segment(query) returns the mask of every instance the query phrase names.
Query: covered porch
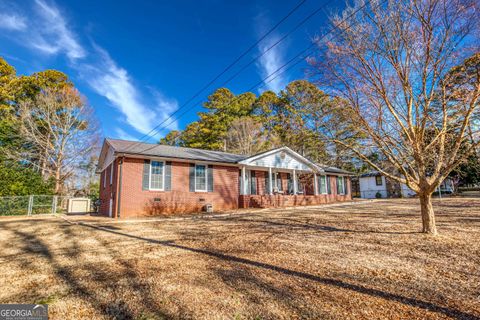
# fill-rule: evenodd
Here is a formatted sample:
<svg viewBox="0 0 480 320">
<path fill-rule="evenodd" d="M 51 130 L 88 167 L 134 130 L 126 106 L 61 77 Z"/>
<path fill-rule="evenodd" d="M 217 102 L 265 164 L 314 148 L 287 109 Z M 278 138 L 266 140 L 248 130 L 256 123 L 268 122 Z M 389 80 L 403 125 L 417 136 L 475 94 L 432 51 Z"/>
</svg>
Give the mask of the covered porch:
<svg viewBox="0 0 480 320">
<path fill-rule="evenodd" d="M 239 173 L 239 208 L 246 208 L 253 207 L 257 208 L 276 207 L 284 207 L 302 205 L 315 205 L 351 199 L 347 194 L 347 178 L 329 175 L 321 168 L 288 148 L 284 147 L 258 155 L 240 162 L 241 167 Z"/>
</svg>

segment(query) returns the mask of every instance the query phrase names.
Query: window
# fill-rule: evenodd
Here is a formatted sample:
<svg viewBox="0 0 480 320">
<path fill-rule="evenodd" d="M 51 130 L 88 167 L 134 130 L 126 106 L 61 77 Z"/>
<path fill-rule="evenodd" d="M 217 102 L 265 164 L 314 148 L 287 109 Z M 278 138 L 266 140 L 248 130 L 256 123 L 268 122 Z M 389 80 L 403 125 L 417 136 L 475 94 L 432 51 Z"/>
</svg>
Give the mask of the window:
<svg viewBox="0 0 480 320">
<path fill-rule="evenodd" d="M 326 177 L 325 175 L 321 175 L 320 177 L 319 175 L 319 188 L 320 194 L 327 194 L 327 182 Z"/>
<path fill-rule="evenodd" d="M 195 191 L 207 192 L 207 166 L 205 165 L 195 165 Z"/>
<path fill-rule="evenodd" d="M 110 166 L 110 185 L 112 185 L 113 179 L 113 162 Z"/>
<path fill-rule="evenodd" d="M 345 193 L 344 176 L 338 176 L 337 179 L 337 194 L 345 194 Z"/>
<path fill-rule="evenodd" d="M 283 191 L 283 187 L 282 182 L 281 173 L 276 173 L 276 186 L 278 191 Z"/>
<path fill-rule="evenodd" d="M 163 190 L 164 188 L 164 162 L 156 161 L 151 161 L 150 168 L 150 183 L 149 188 L 152 190 Z"/>
<path fill-rule="evenodd" d="M 378 175 L 379 176 L 375 176 L 376 185 L 379 186 L 381 186 L 383 184 L 382 180 L 382 176 Z"/>
</svg>

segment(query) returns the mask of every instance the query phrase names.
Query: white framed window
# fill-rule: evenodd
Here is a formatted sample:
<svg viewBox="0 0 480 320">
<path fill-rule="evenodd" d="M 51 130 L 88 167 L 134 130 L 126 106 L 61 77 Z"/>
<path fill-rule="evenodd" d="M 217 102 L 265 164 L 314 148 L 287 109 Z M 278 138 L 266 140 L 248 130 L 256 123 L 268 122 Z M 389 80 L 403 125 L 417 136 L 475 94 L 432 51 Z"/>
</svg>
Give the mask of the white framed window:
<svg viewBox="0 0 480 320">
<path fill-rule="evenodd" d="M 112 185 L 113 179 L 113 162 L 110 166 L 110 185 Z"/>
<path fill-rule="evenodd" d="M 163 161 L 151 161 L 150 166 L 149 185 L 149 189 L 152 190 L 158 190 L 163 191 L 164 189 L 164 180 L 165 176 L 164 163 Z"/>
<path fill-rule="evenodd" d="M 327 177 L 324 175 L 320 175 L 319 178 L 319 188 L 320 194 L 327 194 Z"/>
<path fill-rule="evenodd" d="M 337 179 L 337 194 L 345 194 L 345 180 L 343 176 L 338 176 Z"/>
<path fill-rule="evenodd" d="M 196 164 L 195 167 L 195 176 L 194 174 L 195 180 L 195 191 L 198 192 L 207 192 L 207 165 L 200 164 Z"/>
</svg>

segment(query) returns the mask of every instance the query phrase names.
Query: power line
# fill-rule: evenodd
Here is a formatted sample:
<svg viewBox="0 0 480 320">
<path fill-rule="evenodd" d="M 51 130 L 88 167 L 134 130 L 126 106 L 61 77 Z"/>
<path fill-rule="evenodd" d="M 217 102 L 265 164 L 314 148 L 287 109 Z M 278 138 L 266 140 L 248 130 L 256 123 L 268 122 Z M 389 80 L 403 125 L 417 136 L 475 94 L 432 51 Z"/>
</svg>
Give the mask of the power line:
<svg viewBox="0 0 480 320">
<path fill-rule="evenodd" d="M 301 62 L 307 57 L 312 49 L 322 40 L 328 35 L 338 28 L 337 25 L 333 25 L 332 28 L 319 38 L 304 49 L 302 50 L 289 60 L 281 66 L 257 83 L 248 89 L 247 91 L 251 91 L 263 83 L 267 84 L 272 81 L 276 78 L 281 74 L 287 71 Z M 367 0 L 363 5 L 359 7 L 350 14 L 339 23 L 340 24 L 344 23 L 369 4 L 370 4 L 371 0 Z M 304 54 L 305 56 L 286 69 L 282 71 L 281 70 L 288 66 L 291 63 Z M 142 151 L 145 152 L 152 149 L 158 145 L 155 145 Z M 187 113 L 191 109 L 187 109 L 179 115 L 181 116 Z M 379 8 L 382 4 L 388 0 L 382 0 L 378 5 Z M 164 129 L 173 122 L 171 122 L 159 129 Z M 349 25 L 343 32 L 348 29 L 349 29 L 354 25 Z M 276 74 L 277 74 L 273 79 L 267 80 L 271 77 Z M 132 147 L 141 142 L 137 142 L 130 147 Z M 233 98 L 238 100 L 238 97 Z M 166 122 L 164 121 L 160 125 Z"/>
<path fill-rule="evenodd" d="M 224 86 L 228 83 L 235 78 L 247 68 L 283 41 L 289 36 L 293 33 L 310 19 L 332 2 L 330 1 L 324 3 L 318 8 L 312 12 L 303 19 L 293 28 L 282 37 L 274 43 L 259 55 L 252 59 L 239 70 L 229 78 L 220 85 L 220 87 Z M 160 131 L 157 129 L 164 129 L 164 127 L 160 128 L 161 124 L 162 125 L 170 119 L 182 109 L 187 106 L 187 104 L 194 99 L 189 99 L 188 101 L 171 114 L 165 119 L 153 128 L 146 134 L 139 139 L 138 143 L 142 142 L 142 140 L 148 137 L 154 133 Z M 129 150 L 138 144 L 136 143 L 126 149 Z M 266 37 L 264 35 L 253 47 Z M 248 49 L 251 50 L 252 46 Z M 218 79 L 217 76 L 214 80 Z M 205 86 L 201 91 L 206 88 Z M 235 60 L 238 61 L 239 59 Z"/>
<path fill-rule="evenodd" d="M 259 39 L 246 50 L 216 76 L 205 85 L 184 103 L 174 112 L 165 120 L 169 119 L 184 107 L 187 105 L 202 93 L 206 89 L 224 74 L 229 70 L 239 61 L 244 57 L 262 41 L 276 29 L 280 25 L 286 20 L 308 0 L 303 0 L 299 3 L 292 9 L 279 21 Z M 139 139 L 139 142 L 148 137 L 159 127 L 159 124 Z M 133 147 L 134 145 L 130 146 Z"/>
</svg>

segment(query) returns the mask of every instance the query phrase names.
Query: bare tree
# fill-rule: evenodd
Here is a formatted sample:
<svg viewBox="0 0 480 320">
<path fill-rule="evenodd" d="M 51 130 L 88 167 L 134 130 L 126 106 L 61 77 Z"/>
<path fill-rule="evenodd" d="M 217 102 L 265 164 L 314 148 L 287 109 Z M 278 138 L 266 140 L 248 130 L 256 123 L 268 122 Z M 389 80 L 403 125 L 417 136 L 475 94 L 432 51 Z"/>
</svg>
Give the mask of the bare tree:
<svg viewBox="0 0 480 320">
<path fill-rule="evenodd" d="M 364 142 L 367 148 L 362 151 L 342 140 L 335 141 L 355 151 L 357 155 L 371 166 L 393 180 L 404 183 L 419 195 L 424 233 L 437 234 L 431 198 L 434 191 L 453 169 L 463 162 L 466 156 L 478 145 L 478 141 L 464 146 L 474 133 L 468 132 L 472 118 L 479 108 L 480 84 L 478 73 L 466 86 L 461 85 L 456 88 L 466 88 L 461 95 L 453 91 L 452 83 L 457 80 L 462 68 L 455 70 L 456 66 L 478 49 L 478 29 L 480 11 L 478 0 L 401 0 L 393 1 L 372 0 L 368 3 L 359 0 L 351 7 L 347 7 L 341 15 L 332 16 L 332 21 L 338 31 L 320 45 L 317 57 L 309 60 L 320 85 L 333 94 L 341 97 L 348 101 L 345 107 L 351 114 L 352 121 L 367 137 Z M 381 153 L 397 174 L 370 160 L 366 155 L 371 151 Z"/>
<path fill-rule="evenodd" d="M 251 155 L 266 150 L 275 141 L 269 141 L 267 138 L 267 134 L 264 129 L 262 124 L 253 118 L 249 117 L 242 117 L 233 121 L 227 133 L 226 145 L 228 151 L 244 155 Z"/>
<path fill-rule="evenodd" d="M 97 126 L 91 109 L 87 106 L 77 90 L 70 88 L 66 88 L 62 90 L 45 90 L 41 92 L 31 101 L 22 102 L 19 107 L 20 116 L 22 125 L 21 133 L 31 145 L 31 151 L 38 154 L 29 156 L 40 159 L 42 173 L 45 179 L 53 177 L 55 181 L 55 193 L 62 193 L 64 182 L 73 174 L 80 163 L 87 157 L 96 146 L 98 141 Z"/>
</svg>

